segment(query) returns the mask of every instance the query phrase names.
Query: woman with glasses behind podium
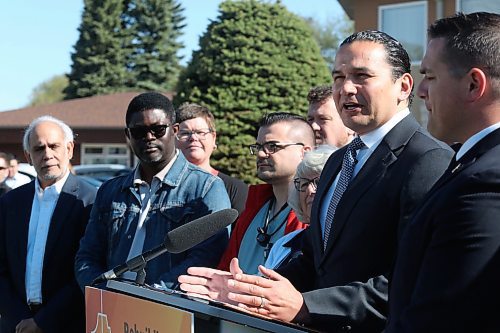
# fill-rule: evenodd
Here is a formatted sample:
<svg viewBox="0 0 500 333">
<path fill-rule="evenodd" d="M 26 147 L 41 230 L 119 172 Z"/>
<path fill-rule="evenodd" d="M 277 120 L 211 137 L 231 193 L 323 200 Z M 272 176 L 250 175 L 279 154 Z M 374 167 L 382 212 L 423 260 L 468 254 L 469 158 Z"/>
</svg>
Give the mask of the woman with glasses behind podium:
<svg viewBox="0 0 500 333">
<path fill-rule="evenodd" d="M 237 210 L 240 214 L 244 208 L 247 196 L 248 186 L 241 180 L 225 174 L 213 168 L 210 164 L 210 158 L 213 151 L 217 148 L 216 141 L 216 133 L 214 116 L 206 107 L 192 103 L 184 103 L 176 110 L 176 120 L 179 124 L 179 130 L 176 136 L 176 145 L 182 152 L 188 161 L 209 172 L 221 178 L 224 183 L 231 202 L 231 207 Z"/>
<path fill-rule="evenodd" d="M 329 157 L 337 149 L 328 145 L 322 145 L 312 151 L 306 152 L 303 159 L 297 168 L 293 183 L 290 184 L 288 195 L 288 205 L 292 208 L 300 222 L 310 224 L 310 217 L 311 209 L 320 175 Z M 305 229 L 301 229 L 289 233 L 280 238 L 273 246 L 265 263 L 265 268 L 275 269 L 285 265 L 290 261 L 301 254 L 303 233 Z"/>
</svg>

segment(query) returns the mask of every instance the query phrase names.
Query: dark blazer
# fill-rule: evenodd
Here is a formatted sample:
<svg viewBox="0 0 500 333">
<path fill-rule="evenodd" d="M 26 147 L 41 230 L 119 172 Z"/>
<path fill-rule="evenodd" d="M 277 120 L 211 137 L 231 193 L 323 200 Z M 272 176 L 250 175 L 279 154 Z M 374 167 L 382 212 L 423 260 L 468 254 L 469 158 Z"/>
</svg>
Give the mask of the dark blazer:
<svg viewBox="0 0 500 333">
<path fill-rule="evenodd" d="M 312 207 L 310 228 L 306 230 L 303 254 L 279 271 L 284 274 L 302 294 L 311 317 L 310 326 L 329 331 L 346 330 L 368 332 L 380 332 L 384 329 L 387 310 L 388 276 L 396 253 L 398 232 L 403 229 L 409 217 L 421 199 L 444 172 L 453 154 L 451 149 L 433 138 L 409 114 L 386 135 L 348 187 L 338 205 L 326 251 L 323 251 L 323 239 L 319 218 L 320 205 L 341 168 L 343 156 L 347 148 L 340 149 L 331 156 L 324 167 Z"/>
<path fill-rule="evenodd" d="M 390 288 L 390 315 L 387 332 L 500 332 L 500 128 L 481 140 L 474 146 L 459 160 L 459 164 L 450 168 L 431 191 L 412 219 L 402 238 Z"/>
<path fill-rule="evenodd" d="M 42 280 L 42 292 L 43 304 L 41 309 L 34 314 L 30 310 L 27 304 L 25 284 L 26 260 L 29 224 L 35 187 L 33 181 L 9 192 L 0 198 L 0 298 L 1 332 L 6 333 L 14 332 L 18 322 L 24 319 L 33 317 L 38 326 L 46 333 L 55 332 L 84 332 L 85 324 L 84 297 L 76 282 L 74 274 L 74 258 L 85 229 L 92 204 L 95 198 L 96 189 L 81 181 L 73 175 L 69 175 L 60 195 L 53 214 L 46 243 L 44 258 Z"/>
</svg>

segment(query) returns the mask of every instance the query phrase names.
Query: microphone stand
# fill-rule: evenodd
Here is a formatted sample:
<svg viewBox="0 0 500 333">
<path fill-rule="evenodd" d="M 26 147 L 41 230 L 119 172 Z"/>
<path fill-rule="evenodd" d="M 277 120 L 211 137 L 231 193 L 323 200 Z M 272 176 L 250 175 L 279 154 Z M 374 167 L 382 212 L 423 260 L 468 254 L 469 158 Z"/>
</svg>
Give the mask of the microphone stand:
<svg viewBox="0 0 500 333">
<path fill-rule="evenodd" d="M 131 259 L 127 264 L 130 268 L 130 272 L 134 272 L 138 275 L 136 275 L 135 283 L 141 286 L 144 286 L 145 282 L 146 274 L 145 268 L 147 264 L 148 260 L 142 255 Z"/>
</svg>

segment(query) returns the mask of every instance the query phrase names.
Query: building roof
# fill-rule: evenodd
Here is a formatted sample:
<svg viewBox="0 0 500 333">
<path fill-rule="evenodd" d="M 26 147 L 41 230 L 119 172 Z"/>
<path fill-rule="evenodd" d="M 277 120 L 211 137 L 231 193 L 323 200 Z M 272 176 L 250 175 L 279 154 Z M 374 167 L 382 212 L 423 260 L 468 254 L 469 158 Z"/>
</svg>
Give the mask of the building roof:
<svg viewBox="0 0 500 333">
<path fill-rule="evenodd" d="M 50 115 L 63 121 L 73 128 L 118 128 L 122 129 L 125 125 L 125 115 L 129 102 L 140 92 L 125 92 L 106 95 L 102 95 L 68 100 L 52 104 L 23 108 L 4 112 L 0 112 L 0 128 L 26 128 L 32 120 L 40 116 L 46 115 Z M 171 99 L 173 94 L 167 92 L 165 95 Z"/>
<path fill-rule="evenodd" d="M 351 20 L 354 20 L 354 6 L 353 1 L 349 0 L 338 0 L 339 3 L 342 7 Z"/>
</svg>

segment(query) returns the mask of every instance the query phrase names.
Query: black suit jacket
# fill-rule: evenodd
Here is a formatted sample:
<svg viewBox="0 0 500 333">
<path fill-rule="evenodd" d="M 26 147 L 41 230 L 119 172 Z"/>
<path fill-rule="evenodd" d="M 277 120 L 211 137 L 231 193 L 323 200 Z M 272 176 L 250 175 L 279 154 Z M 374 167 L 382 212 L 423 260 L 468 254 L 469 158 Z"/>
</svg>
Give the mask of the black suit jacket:
<svg viewBox="0 0 500 333">
<path fill-rule="evenodd" d="M 402 238 L 390 288 L 390 316 L 387 332 L 500 332 L 500 229 L 500 128 L 482 139 L 461 158 L 458 165 L 450 168 L 431 191 L 425 201 L 415 214 Z"/>
<path fill-rule="evenodd" d="M 353 331 L 372 332 L 383 331 L 387 312 L 388 275 L 395 257 L 398 234 L 419 202 L 446 169 L 453 154 L 451 149 L 431 137 L 415 120 L 412 115 L 408 115 L 386 135 L 348 187 L 338 205 L 326 251 L 323 251 L 323 239 L 319 218 L 320 205 L 341 168 L 343 156 L 347 148 L 340 149 L 331 156 L 323 170 L 312 208 L 311 225 L 306 231 L 303 255 L 279 271 L 287 277 L 301 291 L 312 320 L 308 325 L 329 331 L 348 329 Z"/>
<path fill-rule="evenodd" d="M 11 191 L 0 198 L 0 298 L 1 332 L 6 333 L 14 332 L 17 324 L 23 319 L 33 317 L 38 326 L 46 333 L 55 332 L 84 332 L 85 322 L 84 300 L 83 295 L 76 282 L 74 274 L 74 258 L 79 245 L 79 240 L 83 235 L 94 198 L 97 190 L 70 174 L 63 188 L 53 213 L 46 244 L 44 258 L 42 280 L 42 289 L 43 307 L 33 316 L 27 304 L 25 283 L 26 261 L 29 223 L 35 187 L 34 181 Z"/>
</svg>

